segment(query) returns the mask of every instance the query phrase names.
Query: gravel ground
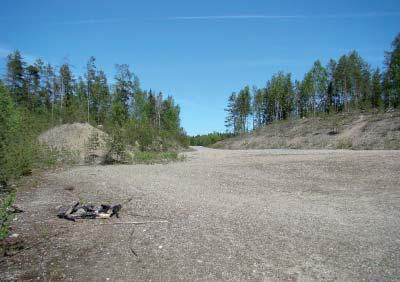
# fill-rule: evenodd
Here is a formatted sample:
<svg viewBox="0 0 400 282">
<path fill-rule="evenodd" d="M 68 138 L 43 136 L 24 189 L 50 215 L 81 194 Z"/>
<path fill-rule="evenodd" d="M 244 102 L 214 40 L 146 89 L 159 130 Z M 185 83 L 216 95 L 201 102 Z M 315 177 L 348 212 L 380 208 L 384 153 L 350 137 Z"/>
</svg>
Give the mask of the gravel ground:
<svg viewBox="0 0 400 282">
<path fill-rule="evenodd" d="M 198 148 L 193 152 L 186 153 L 187 159 L 183 162 L 160 165 L 83 166 L 47 173 L 28 182 L 18 193 L 18 204 L 27 211 L 15 220 L 14 231 L 21 234 L 31 248 L 0 262 L 0 280 L 85 281 L 347 281 L 397 281 L 400 275 L 400 151 L 263 150 L 231 151 Z M 96 203 L 123 203 L 121 218 L 108 221 L 88 220 L 75 223 L 53 218 L 58 205 L 70 204 L 74 200 Z M 169 223 L 153 223 L 141 225 L 100 225 L 100 223 L 153 220 L 167 219 Z M 69 185 L 76 188 L 72 191 L 64 190 Z"/>
</svg>

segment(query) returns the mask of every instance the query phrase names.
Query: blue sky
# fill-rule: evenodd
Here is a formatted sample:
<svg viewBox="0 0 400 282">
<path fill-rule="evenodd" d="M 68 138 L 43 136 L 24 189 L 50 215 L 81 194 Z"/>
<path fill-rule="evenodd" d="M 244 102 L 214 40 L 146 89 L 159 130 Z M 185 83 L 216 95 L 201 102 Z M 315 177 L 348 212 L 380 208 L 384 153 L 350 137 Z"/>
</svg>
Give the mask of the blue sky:
<svg viewBox="0 0 400 282">
<path fill-rule="evenodd" d="M 115 63 L 127 63 L 139 77 L 143 88 L 156 90 L 173 96 L 182 109 L 182 125 L 190 135 L 224 130 L 224 109 L 228 95 L 247 84 L 262 87 L 273 73 L 280 71 L 291 72 L 294 78 L 301 79 L 315 59 L 319 59 L 325 64 L 330 57 L 334 58 L 355 49 L 373 66 L 382 66 L 384 51 L 389 49 L 391 41 L 400 30 L 400 0 L 360 1 L 343 0 L 329 1 L 238 1 L 234 0 L 130 1 L 75 0 L 63 1 L 50 0 L 42 1 L 32 1 L 2 0 L 0 6 L 0 72 L 4 73 L 4 56 L 12 50 L 19 49 L 28 61 L 39 57 L 57 66 L 66 61 L 72 65 L 76 74 L 82 74 L 87 60 L 92 55 L 96 57 L 98 67 L 106 71 L 109 77 L 113 77 Z"/>
</svg>

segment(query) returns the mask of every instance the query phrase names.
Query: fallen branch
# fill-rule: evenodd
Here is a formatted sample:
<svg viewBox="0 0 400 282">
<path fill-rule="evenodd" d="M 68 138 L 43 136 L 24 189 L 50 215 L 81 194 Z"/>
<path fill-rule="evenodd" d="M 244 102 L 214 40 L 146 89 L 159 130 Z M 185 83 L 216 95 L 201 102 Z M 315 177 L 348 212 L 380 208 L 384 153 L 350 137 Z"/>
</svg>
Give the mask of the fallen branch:
<svg viewBox="0 0 400 282">
<path fill-rule="evenodd" d="M 165 220 L 159 220 L 157 221 L 138 221 L 124 222 L 120 222 L 104 223 L 100 223 L 97 225 L 111 225 L 128 224 L 138 225 L 140 224 L 157 223 L 169 223 L 169 221 Z"/>
<path fill-rule="evenodd" d="M 127 213 L 125 214 L 130 215 L 136 217 L 149 218 L 159 220 L 167 220 L 167 217 L 162 217 L 150 215 L 146 215 L 135 213 Z"/>
<path fill-rule="evenodd" d="M 129 241 L 129 247 L 133 255 L 135 255 L 137 258 L 138 256 L 137 254 L 132 247 L 133 238 L 134 228 L 132 228 L 132 230 L 130 234 Z"/>
</svg>

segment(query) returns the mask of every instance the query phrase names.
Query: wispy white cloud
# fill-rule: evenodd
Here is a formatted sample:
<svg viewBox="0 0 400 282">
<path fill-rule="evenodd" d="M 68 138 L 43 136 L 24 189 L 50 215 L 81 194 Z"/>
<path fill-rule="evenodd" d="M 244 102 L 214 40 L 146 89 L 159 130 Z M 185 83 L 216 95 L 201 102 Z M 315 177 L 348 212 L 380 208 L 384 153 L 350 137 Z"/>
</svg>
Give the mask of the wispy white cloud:
<svg viewBox="0 0 400 282">
<path fill-rule="evenodd" d="M 232 20 L 239 19 L 237 20 L 244 19 L 287 19 L 300 18 L 304 18 L 307 16 L 299 15 L 227 15 L 223 16 L 188 16 L 168 17 L 164 19 L 169 20 Z"/>
<path fill-rule="evenodd" d="M 130 18 L 124 17 L 118 18 L 98 18 L 80 19 L 60 21 L 45 21 L 47 22 L 36 21 L 29 24 L 43 24 L 66 25 L 89 25 L 127 22 L 135 20 L 156 20 L 179 21 L 204 20 L 284 20 L 307 19 L 317 18 L 322 19 L 355 18 L 362 18 L 385 17 L 400 17 L 400 11 L 395 11 L 393 12 L 376 12 L 333 14 L 312 14 L 304 15 L 305 14 L 282 15 L 249 14 L 225 15 L 220 15 L 180 16 L 170 16 L 154 18 L 149 17 L 139 18 Z M 14 19 L 6 18 L 0 18 L 0 22 L 12 22 Z"/>
<path fill-rule="evenodd" d="M 176 16 L 172 17 L 160 18 L 160 20 L 247 20 L 256 19 L 273 20 L 296 19 L 329 18 L 357 18 L 380 17 L 400 17 L 400 12 L 370 12 L 368 13 L 363 13 L 341 14 L 325 14 L 303 15 L 222 15 L 190 16 Z"/>
</svg>

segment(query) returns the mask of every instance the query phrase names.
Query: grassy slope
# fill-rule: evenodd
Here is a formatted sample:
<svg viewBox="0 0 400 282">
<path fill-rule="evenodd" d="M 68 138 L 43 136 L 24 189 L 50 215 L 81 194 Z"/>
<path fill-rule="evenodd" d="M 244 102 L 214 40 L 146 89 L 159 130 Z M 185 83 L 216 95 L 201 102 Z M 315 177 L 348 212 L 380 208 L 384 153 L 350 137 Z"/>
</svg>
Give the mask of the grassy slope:
<svg viewBox="0 0 400 282">
<path fill-rule="evenodd" d="M 393 112 L 389 113 L 377 113 L 341 114 L 333 116 L 323 116 L 319 117 L 275 122 L 265 127 L 252 132 L 221 141 L 213 145 L 214 148 L 237 149 L 257 149 L 280 148 L 317 149 L 315 148 L 338 149 L 400 149 L 400 112 Z"/>
</svg>

